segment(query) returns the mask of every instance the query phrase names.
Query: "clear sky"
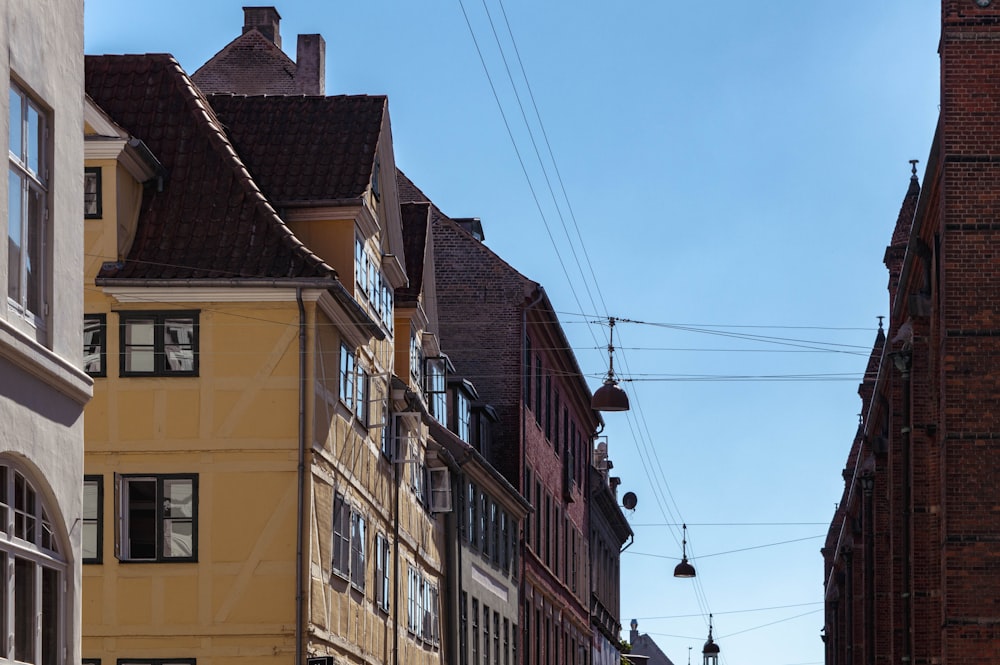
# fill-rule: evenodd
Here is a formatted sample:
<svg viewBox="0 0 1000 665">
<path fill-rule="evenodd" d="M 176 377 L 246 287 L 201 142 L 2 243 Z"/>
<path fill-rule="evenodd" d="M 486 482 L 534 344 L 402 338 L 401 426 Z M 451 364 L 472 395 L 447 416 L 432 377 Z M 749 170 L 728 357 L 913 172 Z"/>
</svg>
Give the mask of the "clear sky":
<svg viewBox="0 0 1000 665">
<path fill-rule="evenodd" d="M 593 388 L 607 369 L 606 328 L 593 323 L 617 316 L 615 367 L 632 399 L 633 411 L 605 416 L 613 472 L 640 501 L 629 515 L 636 541 L 622 556 L 622 637 L 634 617 L 676 664 L 699 663 L 711 611 L 724 665 L 817 665 L 822 662 L 822 540 L 843 487 L 841 474 L 861 411 L 857 391 L 880 316 L 889 313 L 883 257 L 910 177 L 909 159 L 926 160 L 938 111 L 939 3 L 928 0 L 821 2 L 782 0 L 596 2 L 592 0 L 478 0 L 334 2 L 287 0 L 278 4 L 285 49 L 293 58 L 297 33 L 321 33 L 327 42 L 327 94 L 388 94 L 397 163 L 447 215 L 482 218 L 487 244 L 523 273 L 545 285 Z M 87 53 L 170 52 L 190 74 L 241 31 L 243 2 L 86 0 Z M 697 579 L 674 579 L 684 520 Z"/>
</svg>

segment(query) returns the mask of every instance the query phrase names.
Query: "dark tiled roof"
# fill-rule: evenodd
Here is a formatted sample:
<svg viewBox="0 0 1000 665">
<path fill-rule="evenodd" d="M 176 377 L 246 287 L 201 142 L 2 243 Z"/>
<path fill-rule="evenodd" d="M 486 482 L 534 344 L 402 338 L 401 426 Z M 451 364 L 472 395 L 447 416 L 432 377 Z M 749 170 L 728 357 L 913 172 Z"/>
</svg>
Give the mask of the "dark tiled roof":
<svg viewBox="0 0 1000 665">
<path fill-rule="evenodd" d="M 387 111 L 387 98 L 383 96 L 258 96 L 210 95 L 209 100 L 237 150 L 267 197 L 278 205 L 299 202 L 312 202 L 357 199 L 363 195 L 370 182 L 383 120 Z"/>
<path fill-rule="evenodd" d="M 254 28 L 236 38 L 195 72 L 191 77 L 204 94 L 237 91 L 247 94 L 299 94 L 301 91 L 296 80 L 297 66 L 275 43 Z"/>
<path fill-rule="evenodd" d="M 123 266 L 102 270 L 99 278 L 142 279 L 336 278 L 336 272 L 301 244 L 275 213 L 232 148 L 206 101 L 170 54 L 86 57 L 86 93 L 119 125 L 146 144 L 167 171 L 162 192 L 153 187 L 145 188 L 135 240 Z"/>
<path fill-rule="evenodd" d="M 415 304 L 422 290 L 422 282 L 424 267 L 424 256 L 428 240 L 429 218 L 431 204 L 426 202 L 418 203 L 404 203 L 400 205 L 404 248 L 408 280 L 408 286 L 395 289 L 396 304 Z"/>
</svg>

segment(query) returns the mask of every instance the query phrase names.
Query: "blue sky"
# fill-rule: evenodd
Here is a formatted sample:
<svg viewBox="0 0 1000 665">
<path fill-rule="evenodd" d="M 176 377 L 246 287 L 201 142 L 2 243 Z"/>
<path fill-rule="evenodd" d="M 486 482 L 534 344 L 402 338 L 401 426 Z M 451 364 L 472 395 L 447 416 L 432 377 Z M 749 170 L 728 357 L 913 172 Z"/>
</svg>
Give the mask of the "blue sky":
<svg viewBox="0 0 1000 665">
<path fill-rule="evenodd" d="M 622 557 L 622 636 L 634 617 L 676 663 L 699 662 L 711 610 L 724 665 L 812 665 L 822 663 L 822 539 L 843 486 L 840 474 L 858 421 L 857 388 L 880 316 L 889 313 L 883 257 L 909 179 L 909 159 L 926 159 L 937 115 L 939 3 L 902 0 L 832 3 L 783 1 L 597 3 L 593 0 L 324 3 L 289 0 L 278 4 L 285 49 L 294 56 L 296 34 L 321 32 L 327 42 L 327 94 L 388 94 L 397 164 L 449 215 L 482 217 L 487 244 L 522 272 L 545 285 L 592 387 L 606 370 L 606 329 L 592 323 L 616 316 L 616 366 L 634 403 L 631 413 L 606 415 L 609 449 L 622 490 L 638 494 L 638 508 L 628 516 L 637 538 Z M 86 0 L 87 53 L 170 52 L 190 73 L 241 32 L 243 2 Z M 680 553 L 680 521 L 688 522 L 689 553 L 699 573 L 694 581 L 671 577 Z M 511 84 L 497 44 L 499 39 L 515 82 Z"/>
</svg>

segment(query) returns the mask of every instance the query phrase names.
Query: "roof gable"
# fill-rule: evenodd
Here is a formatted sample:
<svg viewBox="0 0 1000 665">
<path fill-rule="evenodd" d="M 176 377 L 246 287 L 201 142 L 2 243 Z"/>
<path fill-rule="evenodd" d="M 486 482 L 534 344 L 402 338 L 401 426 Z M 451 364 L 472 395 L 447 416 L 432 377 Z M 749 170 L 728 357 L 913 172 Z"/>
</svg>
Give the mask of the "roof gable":
<svg viewBox="0 0 1000 665">
<path fill-rule="evenodd" d="M 238 90 L 246 94 L 297 94 L 301 93 L 296 82 L 296 63 L 282 51 L 280 47 L 256 29 L 252 29 L 232 41 L 193 73 L 191 78 L 205 94 Z"/>
<path fill-rule="evenodd" d="M 135 239 L 124 263 L 103 269 L 98 278 L 150 280 L 159 279 L 336 278 L 336 272 L 305 247 L 276 214 L 233 149 L 207 102 L 172 56 L 164 54 L 110 56 L 86 56 L 86 93 L 106 112 L 109 118 L 147 145 L 166 170 L 167 177 L 163 188 L 147 187 L 144 192 Z"/>
</svg>

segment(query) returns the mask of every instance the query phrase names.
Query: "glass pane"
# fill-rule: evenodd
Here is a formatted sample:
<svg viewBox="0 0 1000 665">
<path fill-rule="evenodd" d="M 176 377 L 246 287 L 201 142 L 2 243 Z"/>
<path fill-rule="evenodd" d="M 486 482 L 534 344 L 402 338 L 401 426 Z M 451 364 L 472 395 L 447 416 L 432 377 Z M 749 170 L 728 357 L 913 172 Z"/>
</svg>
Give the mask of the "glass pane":
<svg viewBox="0 0 1000 665">
<path fill-rule="evenodd" d="M 194 556 L 193 539 L 193 524 L 191 520 L 165 519 L 163 525 L 163 556 L 183 558 Z"/>
<path fill-rule="evenodd" d="M 44 234 L 43 227 L 43 197 L 42 193 L 32 188 L 28 194 L 27 240 L 26 263 L 26 280 L 27 294 L 26 309 L 37 315 L 42 315 L 42 296 L 43 292 L 42 283 L 42 251 Z"/>
<path fill-rule="evenodd" d="M 125 372 L 146 372 L 150 373 L 155 371 L 155 361 L 154 344 L 155 324 L 152 319 L 131 319 L 126 322 L 125 341 Z"/>
<path fill-rule="evenodd" d="M 35 581 L 36 567 L 32 562 L 19 558 L 15 558 L 14 603 L 14 656 L 16 660 L 29 663 L 36 663 L 34 620 L 36 610 Z"/>
<path fill-rule="evenodd" d="M 194 321 L 190 318 L 183 319 L 165 319 L 164 324 L 164 349 L 166 356 L 166 369 L 170 371 L 194 371 Z"/>
<path fill-rule="evenodd" d="M 100 525 L 99 518 L 99 483 L 94 480 L 86 480 L 84 486 L 83 521 L 83 559 L 97 559 L 100 554 L 98 547 L 98 537 Z"/>
<path fill-rule="evenodd" d="M 29 104 L 27 116 L 28 122 L 27 148 L 28 152 L 27 157 L 27 167 L 37 176 L 41 174 L 41 159 L 43 135 L 42 136 L 41 119 L 38 110 Z"/>
<path fill-rule="evenodd" d="M 42 568 L 42 590 L 41 645 L 42 650 L 41 665 L 56 665 L 59 661 L 59 575 L 57 571 L 47 568 Z"/>
<path fill-rule="evenodd" d="M 83 545 L 82 557 L 85 559 L 96 559 L 99 557 L 98 544 L 98 523 L 94 522 L 84 522 L 82 535 Z"/>
<path fill-rule="evenodd" d="M 189 479 L 164 479 L 164 516 L 170 518 L 189 518 L 193 516 L 193 481 Z"/>
<path fill-rule="evenodd" d="M 98 174 L 95 172 L 86 172 L 84 182 L 84 209 L 85 215 L 90 216 L 98 215 L 98 192 L 97 188 L 98 182 Z"/>
<path fill-rule="evenodd" d="M 10 111 L 9 136 L 9 151 L 19 158 L 22 158 L 22 126 L 21 122 L 23 109 L 22 108 L 22 99 L 19 93 L 11 87 L 9 94 L 9 107 Z"/>
<path fill-rule="evenodd" d="M 8 211 L 8 293 L 9 297 L 20 303 L 21 284 L 22 220 L 21 203 L 22 205 L 21 179 L 12 169 L 9 173 Z"/>
<path fill-rule="evenodd" d="M 156 559 L 156 482 L 152 480 L 130 480 L 126 482 L 127 524 L 127 548 L 126 557 L 132 559 Z"/>
<path fill-rule="evenodd" d="M 102 320 L 98 318 L 84 318 L 84 371 L 91 373 L 101 373 L 103 369 L 102 365 L 103 337 Z"/>
</svg>

